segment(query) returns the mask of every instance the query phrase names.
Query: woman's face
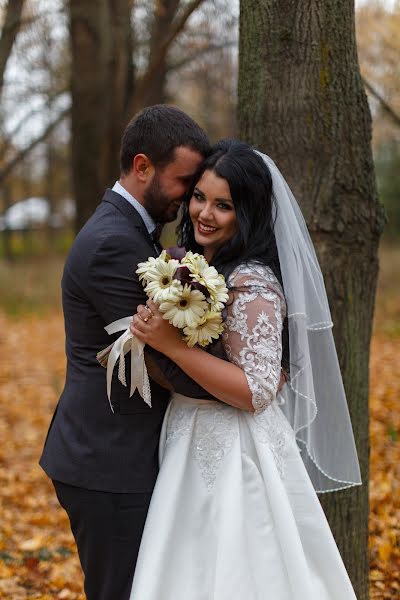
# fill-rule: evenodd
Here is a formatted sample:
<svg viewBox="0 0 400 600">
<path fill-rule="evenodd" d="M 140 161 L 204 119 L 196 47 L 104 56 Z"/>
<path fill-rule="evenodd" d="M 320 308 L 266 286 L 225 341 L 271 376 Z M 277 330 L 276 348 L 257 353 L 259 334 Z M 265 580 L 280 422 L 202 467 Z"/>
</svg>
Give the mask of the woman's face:
<svg viewBox="0 0 400 600">
<path fill-rule="evenodd" d="M 195 186 L 193 194 L 189 204 L 189 213 L 194 229 L 195 241 L 204 248 L 204 254 L 207 260 L 210 260 L 217 250 L 235 235 L 237 228 L 237 222 L 235 208 L 232 199 L 228 182 L 224 179 L 216 175 L 213 171 L 206 170 Z"/>
</svg>

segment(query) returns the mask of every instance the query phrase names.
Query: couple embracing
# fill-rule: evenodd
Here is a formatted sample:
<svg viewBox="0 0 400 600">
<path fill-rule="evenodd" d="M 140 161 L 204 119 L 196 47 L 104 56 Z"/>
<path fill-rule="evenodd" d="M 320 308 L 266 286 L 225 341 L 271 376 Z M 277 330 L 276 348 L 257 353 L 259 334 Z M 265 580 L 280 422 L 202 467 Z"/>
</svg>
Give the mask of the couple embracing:
<svg viewBox="0 0 400 600">
<path fill-rule="evenodd" d="M 211 148 L 204 131 L 187 115 L 173 106 L 159 105 L 144 109 L 126 126 L 121 145 L 121 176 L 75 239 L 65 265 L 62 283 L 66 336 L 67 380 L 50 426 L 40 464 L 51 479 L 60 503 L 68 514 L 85 577 L 87 600 L 353 600 L 355 595 L 315 492 L 331 491 L 360 484 L 357 456 L 331 329 L 332 325 L 321 271 L 299 207 L 277 167 L 269 157 L 237 140 L 223 140 Z M 161 317 L 156 305 L 149 301 L 135 272 L 138 263 L 160 254 L 159 231 L 163 224 L 175 220 L 181 207 L 182 214 L 178 229 L 179 245 L 202 255 L 225 276 L 229 293 L 222 336 L 206 349 L 186 346 L 178 330 Z M 134 315 L 130 331 L 145 344 L 153 407 L 147 406 L 137 392 L 129 399 L 129 388 L 113 380 L 111 412 L 106 391 L 106 375 L 95 356 L 109 341 L 104 326 L 129 314 Z"/>
</svg>

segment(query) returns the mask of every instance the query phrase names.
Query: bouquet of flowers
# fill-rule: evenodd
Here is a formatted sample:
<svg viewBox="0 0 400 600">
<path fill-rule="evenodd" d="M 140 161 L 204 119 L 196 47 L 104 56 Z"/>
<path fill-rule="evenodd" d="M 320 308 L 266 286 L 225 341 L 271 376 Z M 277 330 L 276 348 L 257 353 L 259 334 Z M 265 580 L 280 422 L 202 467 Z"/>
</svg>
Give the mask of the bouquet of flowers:
<svg viewBox="0 0 400 600">
<path fill-rule="evenodd" d="M 151 257 L 145 262 L 139 263 L 136 271 L 147 295 L 157 304 L 164 318 L 182 331 L 183 338 L 190 348 L 197 344 L 204 347 L 223 333 L 223 321 L 222 312 L 228 297 L 228 292 L 223 275 L 219 274 L 215 268 L 209 265 L 204 256 L 188 251 L 181 260 L 173 259 L 165 250 L 156 258 Z M 110 399 L 112 374 L 115 364 L 119 359 L 118 378 L 126 386 L 124 355 L 131 350 L 131 396 L 137 388 L 144 400 L 151 406 L 150 388 L 143 354 L 144 344 L 134 337 L 129 328 L 131 317 L 126 317 L 108 325 L 105 329 L 110 334 L 123 330 L 126 330 L 114 343 L 98 353 L 97 358 L 102 365 L 107 368 L 107 391 L 112 411 L 112 405 Z"/>
</svg>

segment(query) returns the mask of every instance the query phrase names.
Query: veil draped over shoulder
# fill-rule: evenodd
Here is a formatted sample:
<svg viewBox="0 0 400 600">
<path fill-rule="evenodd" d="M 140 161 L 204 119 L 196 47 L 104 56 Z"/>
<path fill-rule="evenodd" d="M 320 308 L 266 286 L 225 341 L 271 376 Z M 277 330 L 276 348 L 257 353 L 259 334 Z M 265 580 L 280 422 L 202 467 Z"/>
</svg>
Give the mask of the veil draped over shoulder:
<svg viewBox="0 0 400 600">
<path fill-rule="evenodd" d="M 263 159 L 271 173 L 275 203 L 275 234 L 288 312 L 290 363 L 290 380 L 283 388 L 279 396 L 281 408 L 294 430 L 303 461 L 316 491 L 327 492 L 361 484 L 359 465 L 349 413 L 333 337 L 331 316 L 322 274 L 304 218 L 294 196 L 276 165 L 268 156 L 256 151 Z"/>
</svg>

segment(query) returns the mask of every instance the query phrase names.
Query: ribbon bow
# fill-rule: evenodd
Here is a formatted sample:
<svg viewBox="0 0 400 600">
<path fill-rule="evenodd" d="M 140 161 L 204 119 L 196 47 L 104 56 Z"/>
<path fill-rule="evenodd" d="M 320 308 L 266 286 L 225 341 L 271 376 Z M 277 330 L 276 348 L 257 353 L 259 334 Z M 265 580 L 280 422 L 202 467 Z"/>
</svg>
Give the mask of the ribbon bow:
<svg viewBox="0 0 400 600">
<path fill-rule="evenodd" d="M 125 317 L 111 323 L 104 328 L 108 334 L 113 334 L 123 330 L 125 332 L 112 344 L 107 363 L 107 394 L 111 409 L 114 414 L 113 406 L 111 402 L 111 389 L 113 370 L 118 359 L 119 359 L 118 378 L 125 387 L 127 386 L 125 372 L 125 355 L 131 350 L 131 373 L 130 398 L 134 393 L 136 388 L 144 401 L 151 407 L 151 393 L 149 380 L 146 365 L 144 359 L 144 348 L 145 344 L 136 338 L 130 331 L 130 324 L 133 317 Z M 108 351 L 110 347 L 104 350 L 100 355 Z"/>
</svg>

